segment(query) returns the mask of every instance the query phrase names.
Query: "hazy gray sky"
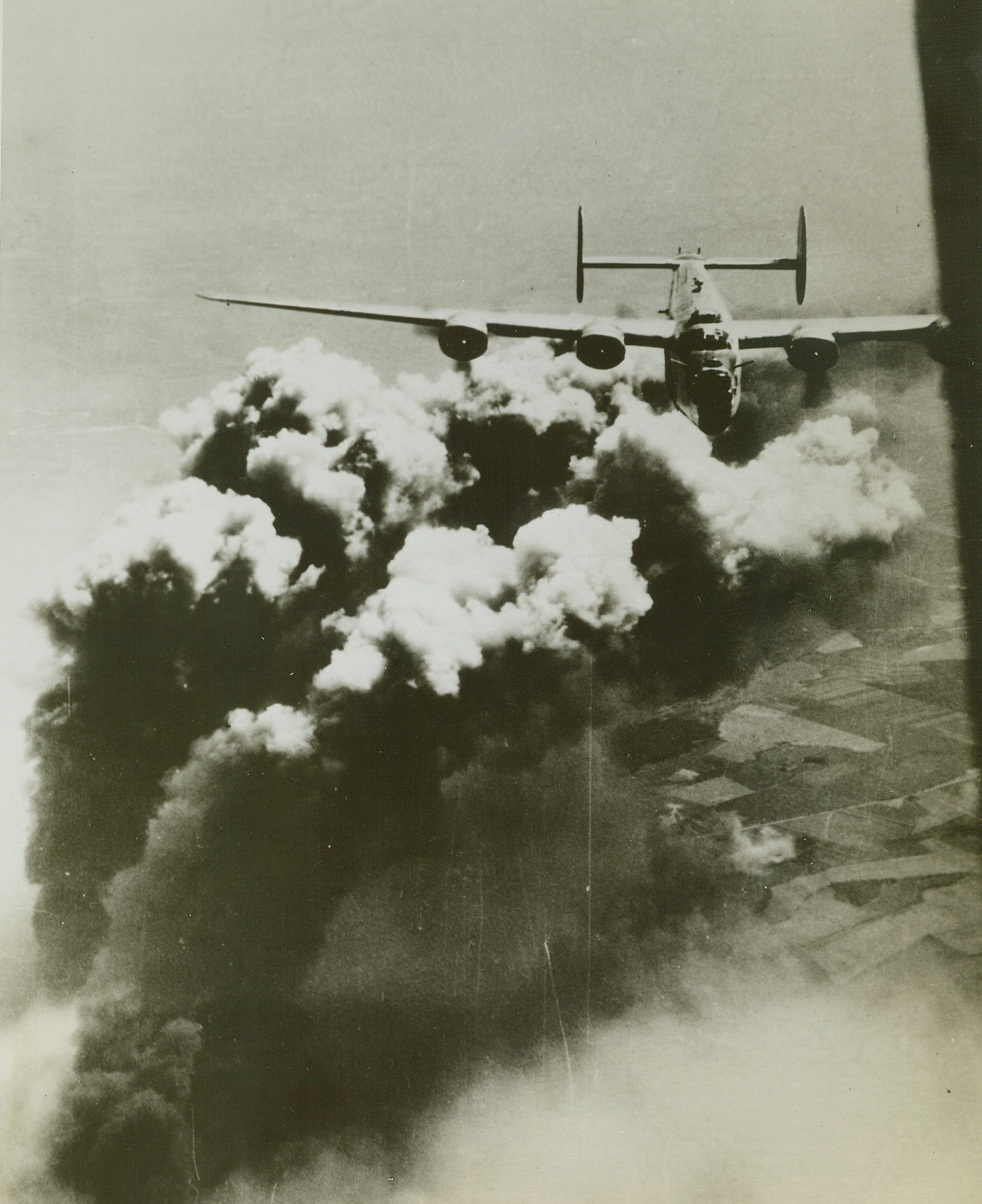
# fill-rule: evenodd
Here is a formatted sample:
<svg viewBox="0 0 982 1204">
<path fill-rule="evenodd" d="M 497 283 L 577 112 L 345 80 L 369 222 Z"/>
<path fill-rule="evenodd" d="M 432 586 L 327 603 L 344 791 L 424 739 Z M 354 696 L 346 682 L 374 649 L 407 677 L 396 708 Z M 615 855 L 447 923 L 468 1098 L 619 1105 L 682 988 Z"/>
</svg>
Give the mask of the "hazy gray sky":
<svg viewBox="0 0 982 1204">
<path fill-rule="evenodd" d="M 3 373 L 14 405 L 145 421 L 233 371 L 256 343 L 290 341 L 309 332 L 393 371 L 412 362 L 436 363 L 436 352 L 408 334 L 299 317 L 224 311 L 193 299 L 196 287 L 346 299 L 571 308 L 575 208 L 586 206 L 588 250 L 658 252 L 697 242 L 724 252 L 787 250 L 797 206 L 806 202 L 812 228 L 812 309 L 896 309 L 931 300 L 931 239 L 909 0 L 817 4 L 800 0 L 709 0 L 689 6 L 649 0 L 314 3 L 299 0 L 51 1 L 39 5 L 13 1 L 6 12 L 3 135 Z M 663 304 L 663 277 L 591 279 L 588 306 Z M 732 296 L 785 308 L 793 299 L 786 279 L 732 280 Z"/>
<path fill-rule="evenodd" d="M 26 637 L 17 615 L 57 561 L 91 537 L 135 484 L 172 473 L 177 459 L 154 426 L 158 413 L 234 376 L 257 344 L 287 345 L 309 334 L 392 375 L 401 368 L 442 369 L 436 346 L 410 333 L 368 325 L 206 305 L 192 296 L 198 288 L 314 298 L 572 309 L 575 206 L 586 207 L 588 252 L 665 252 L 684 242 L 725 253 L 768 254 L 790 250 L 797 204 L 808 206 L 812 241 L 809 312 L 891 312 L 932 304 L 933 260 L 919 93 L 909 1 L 702 0 L 687 6 L 663 0 L 334 1 L 288 0 L 8 0 L 4 13 L 0 338 L 2 536 L 6 584 L 0 603 L 1 647 L 8 676 Z M 666 279 L 636 274 L 590 278 L 586 310 L 664 305 Z M 787 310 L 794 305 L 789 279 L 743 277 L 727 282 L 733 304 Z"/>
</svg>

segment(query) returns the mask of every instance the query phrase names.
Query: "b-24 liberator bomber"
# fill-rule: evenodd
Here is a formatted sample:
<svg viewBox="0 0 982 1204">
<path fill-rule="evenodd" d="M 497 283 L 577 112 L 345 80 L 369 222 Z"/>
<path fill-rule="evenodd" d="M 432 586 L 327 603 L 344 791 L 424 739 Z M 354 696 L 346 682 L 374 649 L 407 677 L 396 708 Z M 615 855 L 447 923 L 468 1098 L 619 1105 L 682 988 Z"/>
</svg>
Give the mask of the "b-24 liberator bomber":
<svg viewBox="0 0 982 1204">
<path fill-rule="evenodd" d="M 582 208 L 577 217 L 576 301 L 582 302 L 586 270 L 663 269 L 673 272 L 667 307 L 654 318 L 593 318 L 517 312 L 484 312 L 358 304 L 288 301 L 198 293 L 203 299 L 233 304 L 399 323 L 435 330 L 441 350 L 453 360 L 464 364 L 486 353 L 491 335 L 514 338 L 539 337 L 572 348 L 580 361 L 593 369 L 609 370 L 622 363 L 628 346 L 664 349 L 666 389 L 673 404 L 711 438 L 728 427 L 739 405 L 743 352 L 761 348 L 783 348 L 791 365 L 803 373 L 820 376 L 838 362 L 840 346 L 863 341 L 919 341 L 934 359 L 945 362 L 947 321 L 935 315 L 821 318 L 734 318 L 710 273 L 714 270 L 785 270 L 794 272 L 798 305 L 804 301 L 807 269 L 806 213 L 799 209 L 795 256 L 780 258 L 728 258 L 678 251 L 677 255 L 656 257 L 584 256 Z"/>
</svg>

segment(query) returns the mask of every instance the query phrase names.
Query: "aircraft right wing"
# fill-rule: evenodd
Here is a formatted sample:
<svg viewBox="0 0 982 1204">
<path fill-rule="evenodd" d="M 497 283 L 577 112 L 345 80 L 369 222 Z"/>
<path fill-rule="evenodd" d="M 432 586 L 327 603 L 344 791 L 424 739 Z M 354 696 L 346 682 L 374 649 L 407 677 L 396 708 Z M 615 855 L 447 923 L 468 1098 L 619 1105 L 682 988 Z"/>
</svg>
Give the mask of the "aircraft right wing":
<svg viewBox="0 0 982 1204">
<path fill-rule="evenodd" d="M 655 347 L 664 347 L 674 335 L 674 323 L 667 318 L 643 319 L 588 318 L 580 314 L 556 315 L 515 312 L 490 312 L 386 306 L 367 304 L 344 304 L 314 303 L 197 293 L 203 299 L 222 303 L 398 323 L 439 330 L 452 322 L 464 319 L 484 323 L 488 334 L 507 337 L 538 337 L 546 339 L 573 340 L 592 322 L 610 323 L 621 332 L 627 345 Z"/>
<path fill-rule="evenodd" d="M 795 318 L 737 319 L 730 324 L 741 348 L 786 348 L 794 335 L 799 332 L 803 334 L 820 333 L 833 338 L 838 345 L 867 341 L 919 341 L 927 343 L 940 331 L 942 319 L 935 315 L 905 315 L 883 317 Z"/>
</svg>

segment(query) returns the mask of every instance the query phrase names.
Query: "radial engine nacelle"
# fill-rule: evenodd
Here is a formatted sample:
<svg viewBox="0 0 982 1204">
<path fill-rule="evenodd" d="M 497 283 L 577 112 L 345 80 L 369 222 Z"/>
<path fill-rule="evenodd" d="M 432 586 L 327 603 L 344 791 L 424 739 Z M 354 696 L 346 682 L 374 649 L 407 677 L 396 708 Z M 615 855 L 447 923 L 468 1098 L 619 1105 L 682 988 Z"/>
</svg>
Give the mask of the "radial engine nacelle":
<svg viewBox="0 0 982 1204">
<path fill-rule="evenodd" d="M 620 364 L 625 356 L 625 340 L 623 334 L 613 323 L 605 321 L 597 321 L 586 324 L 576 341 L 575 352 L 578 359 L 587 366 L 597 369 L 610 369 Z"/>
<path fill-rule="evenodd" d="M 799 371 L 812 373 L 823 372 L 833 367 L 839 359 L 839 351 L 835 338 L 830 329 L 821 326 L 803 325 L 794 330 L 787 347 L 787 356 L 791 365 Z"/>
<path fill-rule="evenodd" d="M 450 317 L 439 331 L 438 340 L 441 351 L 450 358 L 459 362 L 467 362 L 484 354 L 488 347 L 489 336 L 486 323 L 480 316 L 461 312 Z"/>
</svg>

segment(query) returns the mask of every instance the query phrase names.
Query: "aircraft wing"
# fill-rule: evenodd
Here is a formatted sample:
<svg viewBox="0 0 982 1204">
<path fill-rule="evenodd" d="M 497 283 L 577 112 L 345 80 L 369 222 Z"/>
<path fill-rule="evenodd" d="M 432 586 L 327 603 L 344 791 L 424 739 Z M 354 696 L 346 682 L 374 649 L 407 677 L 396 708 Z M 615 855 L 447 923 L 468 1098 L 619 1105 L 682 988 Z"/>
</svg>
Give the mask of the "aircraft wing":
<svg viewBox="0 0 982 1204">
<path fill-rule="evenodd" d="M 792 336 L 798 329 L 804 332 L 819 331 L 833 335 L 836 343 L 843 344 L 868 341 L 925 341 L 939 320 L 938 315 L 906 315 L 902 316 L 823 318 L 776 318 L 735 320 L 729 325 L 742 348 L 786 347 Z"/>
<path fill-rule="evenodd" d="M 591 319 L 579 314 L 556 315 L 514 312 L 489 312 L 386 306 L 367 304 L 334 304 L 238 297 L 199 293 L 202 299 L 224 303 L 398 323 L 439 330 L 452 318 L 466 312 L 468 317 L 479 319 L 485 323 L 489 334 L 508 337 L 540 337 L 546 339 L 574 339 Z M 664 347 L 674 334 L 674 323 L 667 318 L 647 319 L 610 319 L 605 319 L 622 331 L 626 345 Z"/>
</svg>

